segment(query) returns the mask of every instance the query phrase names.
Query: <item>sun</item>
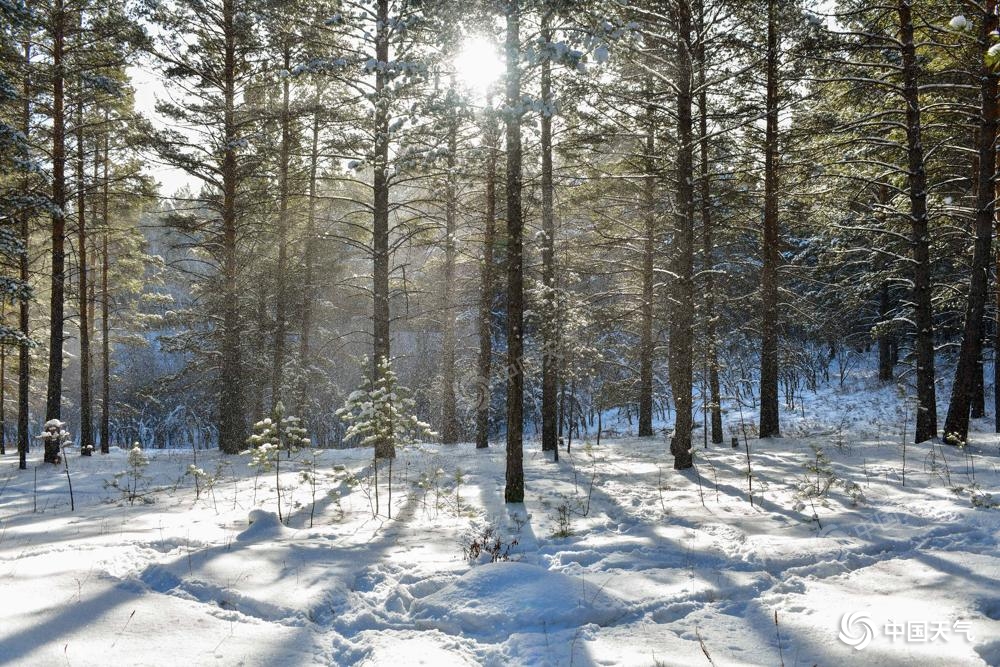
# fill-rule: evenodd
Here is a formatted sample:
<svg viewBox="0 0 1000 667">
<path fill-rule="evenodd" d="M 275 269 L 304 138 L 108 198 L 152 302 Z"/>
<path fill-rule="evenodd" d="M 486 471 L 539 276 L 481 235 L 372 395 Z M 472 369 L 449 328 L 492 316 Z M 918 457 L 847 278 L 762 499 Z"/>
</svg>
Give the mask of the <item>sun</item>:
<svg viewBox="0 0 1000 667">
<path fill-rule="evenodd" d="M 454 64 L 457 76 L 462 83 L 476 93 L 483 95 L 504 74 L 504 65 L 498 47 L 495 43 L 483 36 L 469 36 L 464 40 L 461 50 L 455 58 Z"/>
</svg>

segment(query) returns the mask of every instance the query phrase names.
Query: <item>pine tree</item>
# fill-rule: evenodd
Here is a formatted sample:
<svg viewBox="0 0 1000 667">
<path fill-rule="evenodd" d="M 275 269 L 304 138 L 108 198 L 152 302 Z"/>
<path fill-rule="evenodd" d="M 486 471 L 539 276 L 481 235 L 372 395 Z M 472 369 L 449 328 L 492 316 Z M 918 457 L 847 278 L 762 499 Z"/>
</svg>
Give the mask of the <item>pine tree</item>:
<svg viewBox="0 0 1000 667">
<path fill-rule="evenodd" d="M 507 354 L 506 365 L 506 465 L 504 498 L 507 503 L 522 503 L 524 498 L 523 450 L 524 350 L 523 312 L 524 308 L 523 266 L 522 155 L 521 118 L 524 112 L 521 97 L 521 71 L 520 0 L 508 0 L 504 8 L 506 21 L 505 53 L 506 77 L 505 139 L 506 143 L 506 214 L 507 236 L 506 277 Z"/>
<path fill-rule="evenodd" d="M 349 426 L 343 438 L 347 441 L 356 440 L 358 446 L 374 448 L 374 459 L 395 458 L 397 448 L 421 440 L 435 437 L 428 424 L 409 413 L 415 403 L 405 388 L 400 386 L 389 361 L 382 361 L 379 367 L 374 383 L 368 383 L 351 393 L 337 415 Z"/>
<path fill-rule="evenodd" d="M 283 451 L 289 459 L 292 453 L 303 447 L 309 447 L 311 443 L 307 431 L 301 424 L 302 420 L 298 417 L 284 414 L 285 410 L 283 403 L 279 400 L 272 409 L 271 416 L 256 422 L 253 426 L 253 431 L 246 441 L 250 448 L 249 452 L 251 465 L 260 472 L 274 471 L 279 521 L 284 522 L 280 481 L 281 457 Z"/>
<path fill-rule="evenodd" d="M 175 87 L 193 94 L 175 103 L 162 102 L 158 108 L 166 117 L 182 121 L 199 136 L 193 137 L 164 129 L 156 135 L 156 150 L 164 161 L 201 180 L 205 185 L 199 200 L 206 210 L 175 218 L 174 223 L 195 237 L 195 242 L 208 251 L 218 273 L 209 278 L 215 298 L 211 307 L 219 341 L 211 343 L 218 353 L 218 422 L 219 446 L 225 453 L 237 453 L 241 448 L 246 419 L 242 349 L 246 324 L 241 313 L 240 259 L 245 240 L 242 222 L 249 203 L 245 198 L 246 182 L 252 167 L 247 153 L 257 120 L 243 100 L 259 82 L 254 7 L 241 0 L 216 0 L 204 8 L 199 0 L 173 0 L 152 6 L 150 18 L 159 28 L 159 41 L 153 48 L 161 69 Z"/>
<path fill-rule="evenodd" d="M 28 278 L 28 223 L 33 212 L 44 210 L 48 205 L 48 199 L 33 193 L 32 185 L 42 168 L 31 159 L 29 143 L 32 87 L 30 63 L 31 36 L 36 27 L 31 14 L 22 2 L 0 4 L 0 49 L 5 65 L 0 67 L 0 158 L 0 251 L 6 265 L 17 265 L 17 276 L 4 276 L 2 301 L 19 305 L 19 327 L 13 328 L 0 321 L 0 346 L 17 346 L 19 355 L 18 442 L 19 469 L 27 469 L 26 457 L 29 447 L 28 418 L 29 352 L 33 343 L 29 337 L 28 310 L 31 294 Z M 7 118 L 20 118 L 20 126 L 7 122 Z"/>
<path fill-rule="evenodd" d="M 969 417 L 973 402 L 976 376 L 982 382 L 981 349 L 984 331 L 992 237 L 995 217 L 995 186 L 997 123 L 997 70 L 1000 60 L 989 51 L 996 42 L 997 16 L 997 0 L 987 0 L 979 17 L 978 54 L 981 60 L 979 75 L 981 103 L 977 133 L 978 146 L 975 231 L 975 239 L 970 282 L 962 339 L 944 431 L 946 441 L 953 444 L 963 443 L 968 439 Z"/>
</svg>

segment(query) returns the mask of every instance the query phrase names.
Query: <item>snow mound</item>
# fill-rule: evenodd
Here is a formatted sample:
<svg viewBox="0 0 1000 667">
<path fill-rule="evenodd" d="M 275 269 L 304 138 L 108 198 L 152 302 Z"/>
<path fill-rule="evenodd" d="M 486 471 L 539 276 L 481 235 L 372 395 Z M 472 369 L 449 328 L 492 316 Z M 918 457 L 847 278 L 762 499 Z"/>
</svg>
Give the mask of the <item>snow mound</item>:
<svg viewBox="0 0 1000 667">
<path fill-rule="evenodd" d="M 451 634 L 461 634 L 502 639 L 527 626 L 564 627 L 577 627 L 592 623 L 604 626 L 628 612 L 624 604 L 588 581 L 524 563 L 507 562 L 475 567 L 444 588 L 414 602 L 411 608 L 412 617 L 419 626 L 435 628 Z"/>
<path fill-rule="evenodd" d="M 282 524 L 275 513 L 266 511 L 259 509 L 255 509 L 250 511 L 248 518 L 249 527 L 239 534 L 236 539 L 240 541 L 252 541 L 277 538 L 286 533 L 287 529 Z"/>
<path fill-rule="evenodd" d="M 416 632 L 410 631 L 376 630 L 363 633 L 364 639 L 374 644 L 373 650 L 359 663 L 359 667 L 377 667 L 385 665 L 396 665 L 442 667 L 469 667 L 480 664 L 471 653 L 470 640 L 448 636 L 433 630 Z"/>
</svg>

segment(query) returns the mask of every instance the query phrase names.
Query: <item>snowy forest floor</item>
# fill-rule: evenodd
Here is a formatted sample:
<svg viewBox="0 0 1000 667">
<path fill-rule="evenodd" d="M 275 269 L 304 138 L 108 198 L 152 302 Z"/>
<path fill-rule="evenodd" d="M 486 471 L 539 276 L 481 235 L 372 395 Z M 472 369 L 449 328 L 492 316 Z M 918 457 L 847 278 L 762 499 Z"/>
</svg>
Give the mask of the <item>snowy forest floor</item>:
<svg viewBox="0 0 1000 667">
<path fill-rule="evenodd" d="M 128 467 L 125 449 L 84 459 L 69 449 L 75 512 L 63 469 L 42 463 L 38 446 L 24 472 L 9 453 L 0 463 L 0 663 L 32 665 L 580 665 L 1000 665 L 1000 449 L 986 422 L 964 450 L 938 444 L 906 445 L 904 466 L 899 422 L 891 429 L 860 407 L 852 419 L 800 421 L 784 439 L 749 440 L 754 498 L 749 502 L 746 445 L 697 447 L 695 471 L 674 472 L 664 437 L 603 439 L 598 447 L 578 442 L 554 464 L 531 442 L 525 450 L 526 501 L 522 507 L 503 504 L 504 447 L 420 445 L 401 450 L 392 470 L 391 520 L 387 516 L 387 469 L 380 469 L 378 518 L 368 450 L 302 451 L 281 462 L 282 525 L 278 521 L 274 472 L 257 475 L 246 459 L 201 451 L 196 464 L 217 480 L 196 499 L 191 450 L 154 451 L 138 485 L 144 496 L 131 504 L 109 482 Z M 462 551 L 492 526 L 511 562 L 467 559 Z M 312 487 L 300 474 L 315 454 L 317 489 L 312 527 Z M 845 396 L 839 407 L 850 415 L 850 400 Z"/>
</svg>

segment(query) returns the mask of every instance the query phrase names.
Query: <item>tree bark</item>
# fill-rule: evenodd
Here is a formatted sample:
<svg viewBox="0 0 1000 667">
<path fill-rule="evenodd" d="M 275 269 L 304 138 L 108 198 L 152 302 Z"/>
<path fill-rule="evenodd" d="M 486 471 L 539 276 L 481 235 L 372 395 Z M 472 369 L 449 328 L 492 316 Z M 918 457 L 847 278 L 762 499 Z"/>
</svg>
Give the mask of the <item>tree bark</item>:
<svg viewBox="0 0 1000 667">
<path fill-rule="evenodd" d="M 698 16 L 698 86 L 700 165 L 700 195 L 702 231 L 703 269 L 705 277 L 705 300 L 704 304 L 706 359 L 709 386 L 711 442 L 715 444 L 722 443 L 724 438 L 722 423 L 718 352 L 718 340 L 715 302 L 714 247 L 711 193 L 710 159 L 708 129 L 708 110 L 706 73 L 707 65 L 704 19 L 704 2 L 700 2 Z"/>
<path fill-rule="evenodd" d="M 478 383 L 476 399 L 476 448 L 487 448 L 489 444 L 489 421 L 491 392 L 492 340 L 492 309 L 494 298 L 495 278 L 496 186 L 499 136 L 494 113 L 491 109 L 486 112 L 484 123 L 484 145 L 486 149 L 485 176 L 485 214 L 479 312 L 479 330 Z"/>
<path fill-rule="evenodd" d="M 110 133 L 106 132 L 103 139 L 102 170 L 102 185 L 101 202 L 103 230 L 101 244 L 101 309 L 102 405 L 100 424 L 100 432 L 101 454 L 110 454 L 110 386 L 111 382 L 110 351 L 110 294 L 108 277 L 110 268 L 109 247 L 110 226 L 109 213 L 109 165 Z M 108 118 L 107 111 L 105 117 L 106 122 Z"/>
<path fill-rule="evenodd" d="M 995 262 L 994 272 L 996 284 L 995 322 L 994 330 L 993 347 L 994 366 L 993 371 L 994 395 L 994 431 L 1000 434 L 1000 251 L 998 250 Z M 994 186 L 994 193 L 996 197 L 1000 197 L 1000 181 L 995 181 Z M 995 168 L 1000 172 L 1000 152 L 995 157 Z M 1000 237 L 1000 217 L 995 222 L 995 233 Z"/>
<path fill-rule="evenodd" d="M 19 303 L 19 329 L 22 337 L 18 350 L 18 445 L 19 469 L 23 470 L 27 468 L 27 457 L 30 441 L 29 428 L 30 406 L 29 400 L 30 382 L 30 348 L 27 343 L 30 335 L 30 321 L 29 317 L 30 299 L 21 299 Z M 30 30 L 25 30 L 25 35 L 22 45 L 24 57 L 23 96 L 21 111 L 21 119 L 22 131 L 27 142 L 31 135 L 31 57 L 32 47 Z M 19 234 L 24 248 L 18 259 L 19 277 L 23 284 L 28 285 L 30 279 L 28 250 L 30 246 L 30 212 L 24 211 L 19 216 Z M 29 190 L 29 180 L 26 176 L 22 186 L 26 195 Z"/>
<path fill-rule="evenodd" d="M 677 5 L 677 149 L 677 208 L 673 245 L 674 279 L 671 292 L 673 296 L 669 351 L 670 379 L 676 410 L 671 452 L 674 457 L 674 469 L 692 468 L 693 346 L 694 299 L 693 281 L 694 219 L 694 181 L 693 158 L 691 7 L 688 0 L 681 0 Z"/>
<path fill-rule="evenodd" d="M 237 253 L 238 238 L 236 213 L 237 184 L 239 179 L 235 141 L 238 131 L 235 114 L 236 45 L 235 6 L 234 0 L 223 0 L 224 59 L 223 83 L 224 105 L 224 132 L 226 140 L 222 166 L 223 196 L 222 222 L 223 286 L 224 291 L 222 357 L 221 362 L 219 412 L 219 446 L 224 453 L 236 454 L 243 448 L 245 423 L 242 372 Z"/>
<path fill-rule="evenodd" d="M 318 96 L 313 113 L 311 148 L 310 152 L 308 208 L 306 226 L 305 241 L 303 251 L 304 270 L 303 300 L 301 314 L 301 333 L 299 351 L 301 376 L 297 404 L 296 414 L 304 414 L 308 402 L 309 370 L 311 363 L 311 348 L 314 302 L 316 298 L 314 280 L 316 229 L 317 181 L 319 156 L 320 106 Z"/>
<path fill-rule="evenodd" d="M 458 121 L 455 109 L 450 109 L 449 114 L 447 143 L 448 148 L 445 202 L 445 243 L 444 282 L 442 336 L 442 373 L 441 438 L 443 443 L 450 444 L 458 442 L 460 435 L 457 414 L 455 386 L 456 380 L 456 328 L 457 310 L 455 303 L 455 293 L 457 214 L 457 175 L 456 164 Z M 450 90 L 455 94 L 454 80 Z"/>
<path fill-rule="evenodd" d="M 910 0 L 898 0 L 897 9 L 900 25 L 900 38 L 903 73 L 903 99 L 906 106 L 906 130 L 908 153 L 908 178 L 913 260 L 913 283 L 914 321 L 916 326 L 917 404 L 915 442 L 922 442 L 937 436 L 937 420 L 935 386 L 933 326 L 927 206 L 927 182 L 922 144 L 921 113 L 918 91 L 918 74 Z"/>
<path fill-rule="evenodd" d="M 543 320 L 541 327 L 543 339 L 542 362 L 542 451 L 557 451 L 558 385 L 558 317 L 556 299 L 554 197 L 553 170 L 552 117 L 554 112 L 551 85 L 551 60 L 545 57 L 541 64 L 541 101 L 544 106 L 540 121 L 542 230 L 544 235 L 542 249 L 542 278 L 544 293 Z M 548 44 L 552 40 L 551 11 L 545 10 L 542 17 L 541 40 Z"/>
<path fill-rule="evenodd" d="M 389 281 L 390 266 L 389 247 L 389 192 L 388 169 L 389 147 L 389 118 L 387 104 L 386 75 L 381 67 L 376 70 L 374 123 L 373 234 L 373 328 L 374 344 L 372 386 L 376 387 L 381 373 L 381 365 L 390 363 L 390 304 Z M 389 47 L 388 0 L 377 0 L 376 60 L 381 63 L 388 63 Z M 395 446 L 390 442 L 383 441 L 375 444 L 375 458 L 395 458 Z"/>
<path fill-rule="evenodd" d="M 6 455 L 6 402 L 6 372 L 7 346 L 0 346 L 0 454 Z M 5 304 L 3 304 L 3 320 L 6 319 Z"/>
<path fill-rule="evenodd" d="M 779 369 L 778 346 L 780 319 L 778 308 L 779 225 L 778 202 L 778 45 L 776 0 L 769 0 L 767 23 L 767 62 L 764 196 L 761 284 L 762 309 L 761 314 L 762 341 L 761 346 L 760 395 L 761 400 L 760 409 L 759 432 L 761 438 L 780 437 L 778 382 Z"/>
<path fill-rule="evenodd" d="M 657 235 L 657 212 L 655 115 L 655 107 L 651 102 L 645 110 L 646 130 L 644 156 L 643 154 L 644 172 L 643 187 L 644 221 L 641 278 L 642 301 L 641 308 L 639 364 L 638 437 L 653 436 L 653 365 L 655 350 L 654 323 L 654 292 L 655 276 L 654 269 Z M 647 76 L 645 91 L 648 97 L 652 96 L 652 80 Z"/>
<path fill-rule="evenodd" d="M 288 265 L 289 187 L 290 146 L 292 139 L 292 133 L 290 113 L 290 81 L 288 76 L 282 79 L 282 105 L 280 115 L 280 126 L 281 136 L 279 150 L 279 204 L 277 233 L 278 256 L 276 270 L 275 309 L 275 330 L 274 337 L 271 380 L 272 392 L 272 410 L 282 399 L 284 376 L 285 351 L 287 332 L 287 287 L 286 276 Z M 291 68 L 291 45 L 287 36 L 283 48 L 283 68 L 288 72 Z"/>
<path fill-rule="evenodd" d="M 976 387 L 976 372 L 982 377 L 980 362 L 988 284 L 992 234 L 995 215 L 994 194 L 995 145 L 997 130 L 997 77 L 992 68 L 985 63 L 985 52 L 990 46 L 990 35 L 997 27 L 996 0 L 986 0 L 980 27 L 979 41 L 983 54 L 980 77 L 981 111 L 978 132 L 978 162 L 975 229 L 975 241 L 963 335 L 944 430 L 945 441 L 951 444 L 962 444 L 968 439 L 969 419 Z"/>
<path fill-rule="evenodd" d="M 507 257 L 507 328 L 506 415 L 507 419 L 505 499 L 506 503 L 522 503 L 524 498 L 523 459 L 523 298 L 522 217 L 521 200 L 522 178 L 521 114 L 520 29 L 520 0 L 508 0 L 506 10 L 506 138 L 507 158 L 506 167 Z"/>
<path fill-rule="evenodd" d="M 65 217 L 66 195 L 65 168 L 65 131 L 64 96 L 65 68 L 64 64 L 66 15 L 63 0 L 54 0 L 51 19 L 52 23 L 52 88 L 53 92 L 52 109 L 52 203 L 50 317 L 49 348 L 49 362 L 46 401 L 46 420 L 60 418 L 62 389 L 65 291 Z"/>
<path fill-rule="evenodd" d="M 80 454 L 89 457 L 93 450 L 93 408 L 91 392 L 91 376 L 90 365 L 91 359 L 88 291 L 88 265 L 86 208 L 83 81 L 81 77 L 79 83 L 78 98 L 76 102 L 76 176 L 78 288 L 78 317 L 80 344 Z M 79 28 L 82 35 L 82 11 Z"/>
</svg>

